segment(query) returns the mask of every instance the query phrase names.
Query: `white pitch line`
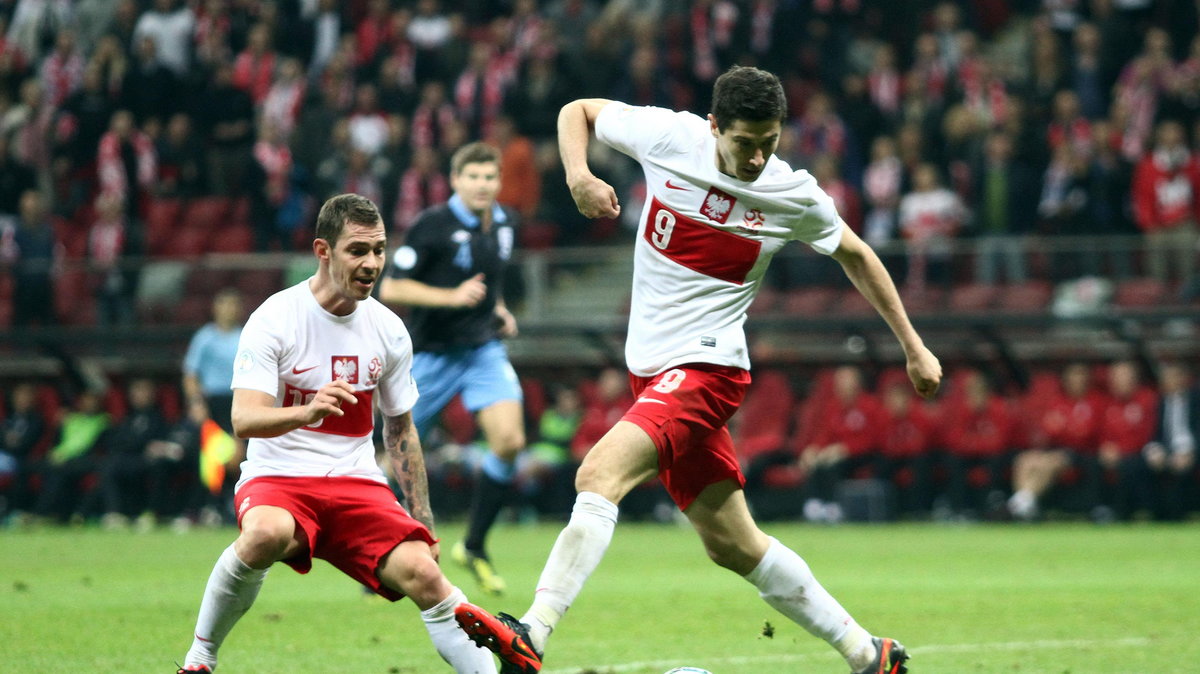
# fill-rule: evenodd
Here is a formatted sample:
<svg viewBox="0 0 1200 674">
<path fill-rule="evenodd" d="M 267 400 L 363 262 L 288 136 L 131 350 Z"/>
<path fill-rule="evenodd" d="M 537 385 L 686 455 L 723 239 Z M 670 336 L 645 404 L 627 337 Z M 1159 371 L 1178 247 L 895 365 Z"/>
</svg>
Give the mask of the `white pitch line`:
<svg viewBox="0 0 1200 674">
<path fill-rule="evenodd" d="M 935 644 L 922 646 L 911 649 L 913 655 L 986 651 L 1002 651 L 1076 649 L 1098 646 L 1147 646 L 1152 641 L 1145 637 L 1129 637 L 1116 639 L 1093 640 L 1079 639 L 1022 641 L 968 644 Z M 812 660 L 835 659 L 832 652 L 815 654 L 779 654 L 756 656 L 733 656 L 705 659 L 707 667 L 722 664 L 733 665 L 743 665 L 761 663 L 792 663 Z M 614 674 L 654 668 L 665 668 L 681 666 L 678 659 L 609 664 L 592 667 L 575 667 L 543 670 L 542 674 L 578 674 L 582 671 L 594 670 L 603 674 Z"/>
</svg>

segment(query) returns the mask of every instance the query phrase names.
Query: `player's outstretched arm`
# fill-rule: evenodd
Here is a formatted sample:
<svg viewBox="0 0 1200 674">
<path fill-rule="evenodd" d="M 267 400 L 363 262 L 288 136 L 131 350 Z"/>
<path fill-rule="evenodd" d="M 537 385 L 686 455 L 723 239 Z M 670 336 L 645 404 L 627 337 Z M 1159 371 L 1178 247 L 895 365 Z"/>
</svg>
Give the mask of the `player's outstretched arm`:
<svg viewBox="0 0 1200 674">
<path fill-rule="evenodd" d="M 249 389 L 234 389 L 231 418 L 235 436 L 242 438 L 265 438 L 276 437 L 305 426 L 309 426 L 328 416 L 343 416 L 342 404 L 358 404 L 351 385 L 341 380 L 336 380 L 322 386 L 306 404 L 283 407 L 275 407 L 275 397 L 265 392 Z"/>
<path fill-rule="evenodd" d="M 620 207 L 614 188 L 593 174 L 587 164 L 587 149 L 596 120 L 601 110 L 612 101 L 605 99 L 578 99 L 565 105 L 560 111 L 557 123 L 559 149 L 568 186 L 580 212 L 588 218 L 617 217 L 620 213 Z"/>
<path fill-rule="evenodd" d="M 420 440 L 410 411 L 397 416 L 385 416 L 383 430 L 385 447 L 392 466 L 393 475 L 396 480 L 405 499 L 408 510 L 415 519 L 423 524 L 432 532 L 434 528 L 434 521 L 430 503 L 426 470 Z"/>
<path fill-rule="evenodd" d="M 901 344 L 907 359 L 906 369 L 915 389 L 922 397 L 929 398 L 937 392 L 942 376 L 942 371 L 939 361 L 928 349 L 911 324 L 892 279 L 874 251 L 843 223 L 842 239 L 832 257 L 840 263 L 849 278 L 889 325 Z"/>
<path fill-rule="evenodd" d="M 457 286 L 447 288 L 434 286 L 409 278 L 398 279 L 392 278 L 384 279 L 381 285 L 379 299 L 386 304 L 402 304 L 413 306 L 456 308 L 468 308 L 476 306 L 486 297 L 487 287 L 482 272 L 466 280 Z"/>
</svg>

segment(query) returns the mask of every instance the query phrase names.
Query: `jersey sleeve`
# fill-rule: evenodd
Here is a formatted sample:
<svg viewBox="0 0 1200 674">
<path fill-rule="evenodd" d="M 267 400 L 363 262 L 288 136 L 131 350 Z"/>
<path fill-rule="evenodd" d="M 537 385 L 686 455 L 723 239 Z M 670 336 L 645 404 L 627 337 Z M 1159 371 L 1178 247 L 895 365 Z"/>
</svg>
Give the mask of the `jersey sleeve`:
<svg viewBox="0 0 1200 674">
<path fill-rule="evenodd" d="M 419 395 L 412 373 L 413 352 L 411 339 L 402 321 L 396 318 L 395 323 L 388 331 L 391 336 L 388 347 L 388 363 L 380 380 L 378 388 L 378 409 L 383 416 L 398 416 L 411 410 Z"/>
<path fill-rule="evenodd" d="M 235 359 L 231 389 L 247 389 L 259 391 L 276 396 L 279 390 L 279 371 L 278 366 L 283 348 L 280 327 L 273 326 L 271 320 L 263 315 L 262 311 L 256 311 L 249 318 L 240 335 L 238 351 Z"/>
<path fill-rule="evenodd" d="M 832 198 L 822 190 L 816 188 L 810 198 L 811 202 L 803 209 L 797 227 L 793 229 L 793 238 L 804 242 L 818 252 L 827 255 L 834 253 L 840 244 L 844 224 L 836 209 Z"/>
<path fill-rule="evenodd" d="M 409 231 L 404 243 L 393 253 L 388 273 L 390 278 L 399 279 L 413 278 L 421 279 L 432 258 L 436 244 L 433 234 L 435 228 L 426 222 L 424 223 L 420 217 Z"/>
<path fill-rule="evenodd" d="M 677 131 L 696 119 L 694 115 L 651 106 L 633 106 L 614 101 L 602 108 L 595 122 L 595 133 L 599 140 L 619 151 L 639 161 L 653 150 L 660 151 L 670 145 Z"/>
</svg>

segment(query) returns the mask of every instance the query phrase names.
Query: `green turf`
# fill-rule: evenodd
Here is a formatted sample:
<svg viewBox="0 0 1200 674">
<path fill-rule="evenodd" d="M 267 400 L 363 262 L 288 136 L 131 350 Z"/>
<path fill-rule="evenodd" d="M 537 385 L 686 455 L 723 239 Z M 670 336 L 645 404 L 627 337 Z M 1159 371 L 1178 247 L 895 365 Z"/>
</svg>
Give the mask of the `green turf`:
<svg viewBox="0 0 1200 674">
<path fill-rule="evenodd" d="M 909 525 L 891 527 L 771 525 L 764 528 L 806 557 L 817 576 L 868 630 L 901 638 L 913 650 L 913 672 L 1200 672 L 1200 525 L 1168 527 L 1063 525 L 949 527 Z M 233 530 L 138 534 L 83 529 L 0 532 L 0 672 L 168 672 L 187 649 L 199 597 L 213 561 L 233 536 Z M 670 525 L 621 524 L 606 559 L 552 639 L 544 673 L 574 674 L 584 671 L 660 674 L 675 665 L 701 666 L 718 674 L 793 672 L 845 672 L 832 650 L 768 609 L 746 582 L 709 564 L 691 530 Z M 272 571 L 254 608 L 233 632 L 222 652 L 222 674 L 448 672 L 432 650 L 413 604 L 365 600 L 353 583 L 320 561 L 307 578 L 279 565 Z M 508 598 L 484 598 L 450 562 L 446 571 L 475 601 L 494 610 L 523 612 L 558 526 L 502 526 L 493 535 L 494 558 L 511 585 Z M 440 534 L 453 541 L 460 530 L 447 525 Z M 775 627 L 774 638 L 762 636 L 765 620 Z"/>
</svg>

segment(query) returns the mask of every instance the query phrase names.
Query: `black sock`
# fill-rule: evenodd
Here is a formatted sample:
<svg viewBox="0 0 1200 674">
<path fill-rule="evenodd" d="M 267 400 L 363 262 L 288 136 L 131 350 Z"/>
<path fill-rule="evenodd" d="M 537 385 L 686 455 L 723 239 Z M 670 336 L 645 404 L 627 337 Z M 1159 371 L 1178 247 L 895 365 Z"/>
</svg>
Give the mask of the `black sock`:
<svg viewBox="0 0 1200 674">
<path fill-rule="evenodd" d="M 469 551 L 486 558 L 484 551 L 484 542 L 487 534 L 497 518 L 500 511 L 504 505 L 512 484 L 497 481 L 481 471 L 478 477 L 469 514 L 468 530 L 464 543 L 465 548 Z"/>
</svg>

